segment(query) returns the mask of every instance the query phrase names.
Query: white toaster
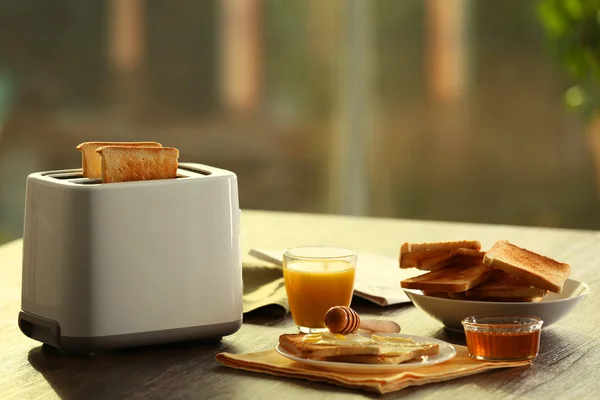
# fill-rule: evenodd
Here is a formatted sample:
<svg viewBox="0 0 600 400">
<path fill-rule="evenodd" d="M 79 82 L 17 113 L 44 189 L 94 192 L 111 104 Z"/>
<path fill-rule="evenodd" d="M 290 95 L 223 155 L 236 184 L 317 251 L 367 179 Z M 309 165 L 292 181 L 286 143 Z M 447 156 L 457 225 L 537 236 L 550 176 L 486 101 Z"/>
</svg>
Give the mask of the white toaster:
<svg viewBox="0 0 600 400">
<path fill-rule="evenodd" d="M 172 179 L 104 184 L 82 177 L 81 169 L 33 173 L 27 177 L 23 246 L 22 305 L 18 320 L 21 331 L 33 339 L 62 349 L 91 351 L 190 340 L 218 340 L 237 331 L 242 323 L 242 278 L 240 236 L 240 214 L 236 174 L 232 172 L 200 164 L 179 163 L 178 178 Z"/>
</svg>

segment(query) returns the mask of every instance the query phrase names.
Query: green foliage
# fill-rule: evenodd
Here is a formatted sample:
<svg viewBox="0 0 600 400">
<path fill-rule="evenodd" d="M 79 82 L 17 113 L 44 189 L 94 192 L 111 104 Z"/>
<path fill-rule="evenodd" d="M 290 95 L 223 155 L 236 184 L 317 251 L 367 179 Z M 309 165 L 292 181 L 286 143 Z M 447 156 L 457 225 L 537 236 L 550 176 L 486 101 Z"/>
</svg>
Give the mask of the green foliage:
<svg viewBox="0 0 600 400">
<path fill-rule="evenodd" d="M 565 93 L 565 101 L 568 106 L 581 112 L 588 119 L 600 111 L 600 0 L 540 0 L 537 5 L 537 14 L 543 26 L 548 39 L 559 60 L 577 83 Z"/>
</svg>

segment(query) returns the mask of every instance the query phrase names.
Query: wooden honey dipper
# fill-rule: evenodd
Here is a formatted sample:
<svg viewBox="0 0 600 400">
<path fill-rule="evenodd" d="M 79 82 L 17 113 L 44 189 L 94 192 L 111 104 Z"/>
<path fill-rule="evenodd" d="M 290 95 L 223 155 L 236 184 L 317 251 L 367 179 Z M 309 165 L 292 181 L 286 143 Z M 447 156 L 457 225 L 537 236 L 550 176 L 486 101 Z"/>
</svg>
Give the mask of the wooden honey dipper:
<svg viewBox="0 0 600 400">
<path fill-rule="evenodd" d="M 361 319 L 356 311 L 348 307 L 342 306 L 334 306 L 329 309 L 325 315 L 325 324 L 331 333 L 336 333 L 345 335 L 350 334 L 360 329 L 376 332 L 399 333 L 401 329 L 397 323 L 387 320 L 361 320 Z"/>
</svg>

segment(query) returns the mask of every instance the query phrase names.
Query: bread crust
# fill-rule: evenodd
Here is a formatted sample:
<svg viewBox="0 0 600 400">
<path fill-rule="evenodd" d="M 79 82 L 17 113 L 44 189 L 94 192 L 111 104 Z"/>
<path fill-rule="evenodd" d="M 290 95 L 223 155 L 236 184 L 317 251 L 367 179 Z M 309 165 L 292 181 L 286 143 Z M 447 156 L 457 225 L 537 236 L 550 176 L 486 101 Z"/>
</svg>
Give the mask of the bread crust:
<svg viewBox="0 0 600 400">
<path fill-rule="evenodd" d="M 82 171 L 83 177 L 94 179 L 98 179 L 102 177 L 101 168 L 101 158 L 100 154 L 96 152 L 97 149 L 104 146 L 142 147 L 162 147 L 161 143 L 149 141 L 147 142 L 110 142 L 93 141 L 89 142 L 82 142 L 75 148 L 82 153 Z"/>
<path fill-rule="evenodd" d="M 483 263 L 530 282 L 533 286 L 551 291 L 557 293 L 561 293 L 565 281 L 569 276 L 571 272 L 571 268 L 569 264 L 563 263 L 523 248 L 517 246 L 504 240 L 496 242 L 484 257 Z"/>
<path fill-rule="evenodd" d="M 109 183 L 165 179 L 172 179 L 177 177 L 179 151 L 175 148 L 169 147 L 146 147 L 104 146 L 95 150 L 102 156 L 102 183 Z"/>
<path fill-rule="evenodd" d="M 302 342 L 303 334 L 282 334 L 279 338 L 279 344 L 290 353 L 302 358 L 311 359 L 324 359 L 328 357 L 341 356 L 356 355 L 360 354 L 365 355 L 375 355 L 379 353 L 379 347 L 375 345 L 349 346 L 323 345 L 315 345 Z"/>
<path fill-rule="evenodd" d="M 481 243 L 476 240 L 463 240 L 461 241 L 435 242 L 421 243 L 410 243 L 406 242 L 401 245 L 401 254 L 412 252 L 448 252 L 457 249 L 462 248 L 478 250 L 481 249 Z"/>
</svg>

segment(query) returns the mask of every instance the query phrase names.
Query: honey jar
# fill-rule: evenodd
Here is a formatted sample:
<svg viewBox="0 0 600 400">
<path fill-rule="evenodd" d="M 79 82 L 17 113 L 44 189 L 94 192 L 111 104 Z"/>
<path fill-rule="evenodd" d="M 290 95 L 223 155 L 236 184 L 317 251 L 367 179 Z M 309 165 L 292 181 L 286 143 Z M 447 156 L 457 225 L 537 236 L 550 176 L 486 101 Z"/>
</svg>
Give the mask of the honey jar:
<svg viewBox="0 0 600 400">
<path fill-rule="evenodd" d="M 465 318 L 462 322 L 465 332 L 467 345 L 470 356 L 478 360 L 497 361 L 512 361 L 534 359 L 538 354 L 541 335 L 541 328 L 543 321 L 537 317 L 516 315 L 489 315 L 487 316 L 473 316 Z"/>
</svg>

